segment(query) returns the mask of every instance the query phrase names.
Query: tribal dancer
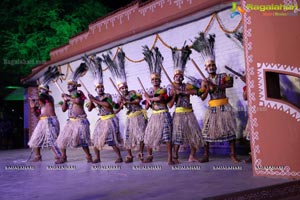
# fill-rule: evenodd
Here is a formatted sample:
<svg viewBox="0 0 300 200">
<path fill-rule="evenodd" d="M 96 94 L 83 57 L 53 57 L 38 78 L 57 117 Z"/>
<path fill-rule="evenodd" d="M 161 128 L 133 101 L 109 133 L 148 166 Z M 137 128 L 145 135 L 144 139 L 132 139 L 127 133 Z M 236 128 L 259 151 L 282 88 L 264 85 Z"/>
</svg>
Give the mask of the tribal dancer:
<svg viewBox="0 0 300 200">
<path fill-rule="evenodd" d="M 191 149 L 188 161 L 193 162 L 199 161 L 195 157 L 196 150 L 200 148 L 202 144 L 202 139 L 201 130 L 195 115 L 193 111 L 192 105 L 190 102 L 190 95 L 194 95 L 197 94 L 197 87 L 190 84 L 183 83 L 185 67 L 191 51 L 188 46 L 184 46 L 181 51 L 176 49 L 177 48 L 172 49 L 172 56 L 174 64 L 174 80 L 173 85 L 170 85 L 171 90 L 172 98 L 168 104 L 169 108 L 172 108 L 175 103 L 176 108 L 173 117 L 173 121 L 172 142 L 174 146 L 174 159 L 175 163 L 179 163 L 178 156 L 179 149 L 180 145 L 186 144 L 190 145 Z"/>
<path fill-rule="evenodd" d="M 121 49 L 118 53 L 117 58 L 118 56 L 119 62 L 117 63 L 112 61 L 109 55 L 104 56 L 106 64 L 108 65 L 111 72 L 114 78 L 117 83 L 117 88 L 121 94 L 118 99 L 118 104 L 120 105 L 119 109 L 114 112 L 117 113 L 125 106 L 127 110 L 127 116 L 125 124 L 125 136 L 124 145 L 128 153 L 125 160 L 125 163 L 129 163 L 133 162 L 132 148 L 133 150 L 138 146 L 139 150 L 138 157 L 141 161 L 143 160 L 144 138 L 145 130 L 147 123 L 147 116 L 146 111 L 142 109 L 140 103 L 142 99 L 142 95 L 133 90 L 129 91 L 126 79 L 125 66 L 125 54 Z"/>
<path fill-rule="evenodd" d="M 232 106 L 230 105 L 226 96 L 226 88 L 229 88 L 233 86 L 233 78 L 224 73 L 218 74 L 216 72 L 217 68 L 215 62 L 214 45 L 215 39 L 215 35 L 211 35 L 207 39 L 204 34 L 205 33 L 200 33 L 199 37 L 195 40 L 192 47 L 200 53 L 205 62 L 205 68 L 209 76 L 202 81 L 202 87 L 207 89 L 199 96 L 204 101 L 207 97 L 209 93 L 210 95 L 209 107 L 206 112 L 203 124 L 202 133 L 203 138 L 205 142 L 204 151 L 204 157 L 201 162 L 209 162 L 209 142 L 222 142 L 229 141 L 230 145 L 231 153 L 231 160 L 235 163 L 239 162 L 236 157 L 235 150 L 235 141 L 236 137 L 235 133 L 236 127 L 235 114 L 234 114 Z"/>
<path fill-rule="evenodd" d="M 94 151 L 97 157 L 93 161 L 93 163 L 97 163 L 101 162 L 100 156 L 100 152 L 106 144 L 112 147 L 115 152 L 117 156 L 115 163 L 119 163 L 123 162 L 119 148 L 121 139 L 120 138 L 119 125 L 119 121 L 113 110 L 116 105 L 114 103 L 110 94 L 104 92 L 102 65 L 101 66 L 102 59 L 96 56 L 96 59 L 92 58 L 88 58 L 90 61 L 88 65 L 94 77 L 95 81 L 95 89 L 98 95 L 98 96 L 94 97 L 93 95 L 89 94 L 88 96 L 90 100 L 88 104 L 88 111 L 90 111 L 97 106 L 99 113 L 100 117 L 96 122 L 94 131 L 93 135 L 93 139 Z"/>
<path fill-rule="evenodd" d="M 62 94 L 63 100 L 64 100 L 61 106 L 63 112 L 66 112 L 68 109 L 68 115 L 69 119 L 58 137 L 56 142 L 58 146 L 62 152 L 62 158 L 61 162 L 67 162 L 66 147 L 82 147 L 86 155 L 87 162 L 92 162 L 92 157 L 89 150 L 90 140 L 90 135 L 89 122 L 86 114 L 84 110 L 84 102 L 86 98 L 83 92 L 77 89 L 77 88 L 81 86 L 77 81 L 79 80 L 80 76 L 86 72 L 88 68 L 85 63 L 81 63 L 79 67 L 75 71 L 73 75 L 73 79 L 68 81 L 67 87 L 69 94 Z"/>
<path fill-rule="evenodd" d="M 55 140 L 57 139 L 59 132 L 60 127 L 59 122 L 56 116 L 53 97 L 49 94 L 50 90 L 48 84 L 53 80 L 60 75 L 59 70 L 55 67 L 49 67 L 43 76 L 41 83 L 38 87 L 39 93 L 38 100 L 30 99 L 30 107 L 33 111 L 36 116 L 40 118 L 38 123 L 28 143 L 29 146 L 34 149 L 35 153 L 35 157 L 32 161 L 34 162 L 41 161 L 42 157 L 40 152 L 41 148 L 50 147 L 53 151 L 55 155 L 56 163 L 58 163 L 61 158 L 61 152 L 55 144 Z"/>
<path fill-rule="evenodd" d="M 168 159 L 168 164 L 170 165 L 174 164 L 172 156 L 172 119 L 168 109 L 167 105 L 169 98 L 167 94 L 167 90 L 160 86 L 161 80 L 161 67 L 163 58 L 159 51 L 157 47 L 152 51 L 146 46 L 144 46 L 143 52 L 146 61 L 149 67 L 150 72 L 151 76 L 151 82 L 153 86 L 149 91 L 150 92 L 144 94 L 148 103 L 147 106 L 152 108 L 152 113 L 145 131 L 145 137 L 144 141 L 147 148 L 148 153 L 147 158 L 143 161 L 146 163 L 153 161 L 153 148 L 158 148 L 160 145 L 160 143 L 167 143 Z"/>
</svg>

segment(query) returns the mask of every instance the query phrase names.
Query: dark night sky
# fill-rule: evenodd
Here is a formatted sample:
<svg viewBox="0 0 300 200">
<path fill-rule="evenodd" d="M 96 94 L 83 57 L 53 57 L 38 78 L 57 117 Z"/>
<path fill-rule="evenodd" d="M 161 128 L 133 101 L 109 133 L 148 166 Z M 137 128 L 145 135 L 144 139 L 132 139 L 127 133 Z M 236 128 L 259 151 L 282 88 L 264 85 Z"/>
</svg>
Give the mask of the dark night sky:
<svg viewBox="0 0 300 200">
<path fill-rule="evenodd" d="M 2 56 L 5 51 L 1 50 L 0 51 L 2 60 L 2 64 L 0 66 L 0 100 L 2 100 L 7 94 L 11 92 L 11 89 L 7 89 L 6 86 L 22 86 L 22 85 L 19 80 L 24 76 L 23 72 L 19 71 L 17 66 L 11 66 L 7 69 L 6 67 L 5 71 L 3 67 L 5 56 Z M 101 0 L 102 3 L 109 9 L 109 13 L 119 9 L 131 3 L 135 2 L 137 1 L 131 0 Z M 5 13 L 10 13 L 5 10 L 9 7 L 8 5 L 14 4 L 18 4 L 19 0 L 11 1 L 5 0 L 1 2 L 2 8 L 0 8 L 1 16 L 0 15 L 0 20 L 4 20 L 6 19 L 1 17 L 5 16 Z M 18 24 L 8 23 L 7 21 L 3 22 L 1 23 L 4 27 L 1 32 L 5 31 L 9 31 L 11 27 L 14 27 Z M 5 34 L 0 34 L 1 40 L 1 47 L 2 46 L 5 40 L 6 39 L 2 36 Z M 144 2 L 147 0 L 139 0 L 139 2 Z M 81 0 L 77 0 L 75 3 L 76 5 L 76 2 L 82 2 Z M 70 2 L 74 5 L 74 1 Z M 99 18 L 101 17 L 103 16 L 99 16 Z M 19 14 L 22 15 L 22 13 Z M 55 2 L 57 1 L 52 1 Z"/>
<path fill-rule="evenodd" d="M 5 32 L 11 32 L 15 34 L 19 33 L 18 27 L 22 27 L 15 18 L 24 18 L 24 13 L 29 11 L 27 10 L 18 10 L 21 3 L 25 4 L 35 2 L 40 2 L 37 0 L 2 0 L 0 3 L 0 22 L 1 26 L 0 43 L 1 43 L 0 54 L 1 61 L 0 68 L 0 115 L 1 119 L 9 120 L 15 123 L 11 126 L 14 127 L 14 134 L 11 134 L 6 143 L 1 144 L 1 149 L 10 149 L 23 148 L 27 145 L 22 141 L 25 141 L 24 135 L 23 118 L 24 115 L 23 110 L 23 97 L 22 88 L 15 89 L 13 88 L 9 88 L 6 86 L 16 86 L 23 87 L 20 79 L 30 73 L 30 66 L 27 68 L 29 72 L 24 72 L 24 66 L 7 64 L 5 65 L 6 54 L 8 51 L 4 49 L 6 42 Z M 108 9 L 108 14 L 125 6 L 136 1 L 130 0 L 100 0 Z M 65 1 L 59 0 L 50 0 L 51 3 L 62 2 L 64 3 L 66 9 L 70 8 L 74 9 L 74 5 L 78 5 L 83 2 L 87 2 L 84 0 Z M 3 100 L 12 93 L 16 93 L 18 90 L 18 94 L 13 96 L 22 99 L 20 100 Z M 35 30 L 28 33 L 31 34 L 35 34 L 39 30 L 43 30 L 45 27 L 40 27 L 36 28 L 31 25 L 28 29 Z M 21 59 L 14 54 L 13 59 Z M 145 2 L 148 0 L 137 0 L 140 2 Z M 24 59 L 32 60 L 31 56 Z M 36 10 L 37 11 L 41 10 L 39 6 Z M 18 11 L 12 11 L 14 7 Z M 88 25 L 83 25 L 88 29 Z M 19 53 L 21 49 L 17 49 Z M 73 6 L 68 6 L 69 3 Z M 88 23 L 94 22 L 92 20 Z M 26 32 L 24 36 L 28 35 Z M 103 17 L 102 15 L 97 18 Z M 59 45 L 54 47 L 59 47 Z M 27 42 L 25 41 L 20 43 Z"/>
</svg>

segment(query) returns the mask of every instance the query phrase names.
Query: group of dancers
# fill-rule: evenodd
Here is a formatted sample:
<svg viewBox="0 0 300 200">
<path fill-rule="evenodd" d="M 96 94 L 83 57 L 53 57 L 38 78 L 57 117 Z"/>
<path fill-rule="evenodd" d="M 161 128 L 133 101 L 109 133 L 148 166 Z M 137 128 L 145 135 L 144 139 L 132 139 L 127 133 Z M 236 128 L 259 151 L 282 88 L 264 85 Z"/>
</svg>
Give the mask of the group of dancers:
<svg viewBox="0 0 300 200">
<path fill-rule="evenodd" d="M 55 164 L 61 164 L 67 162 L 66 148 L 71 147 L 82 147 L 88 162 L 97 163 L 101 162 L 100 152 L 105 145 L 111 146 L 118 157 L 114 163 L 122 163 L 123 159 L 120 150 L 121 145 L 125 147 L 127 152 L 124 162 L 129 163 L 133 162 L 133 150 L 138 150 L 137 158 L 144 163 L 153 162 L 153 151 L 159 148 L 160 144 L 166 144 L 168 153 L 167 160 L 168 165 L 179 164 L 179 150 L 181 145 L 190 145 L 189 162 L 209 162 L 209 144 L 213 142 L 222 142 L 229 141 L 231 151 L 230 156 L 233 163 L 239 162 L 235 153 L 236 126 L 235 115 L 226 95 L 226 89 L 233 86 L 233 78 L 225 73 L 217 73 L 214 50 L 214 35 L 210 35 L 207 39 L 202 32 L 191 47 L 185 46 L 181 49 L 171 48 L 174 70 L 173 81 L 168 75 L 163 66 L 163 57 L 157 47 L 151 49 L 146 46 L 142 47 L 144 58 L 148 65 L 152 87 L 146 90 L 139 78 L 140 85 L 143 90 L 143 95 L 128 88 L 125 66 L 125 54 L 122 49 L 119 50 L 115 59 L 113 59 L 111 53 L 103 54 L 102 58 L 94 56 L 83 56 L 83 61 L 73 74 L 73 78 L 67 82 L 68 94 L 62 93 L 61 108 L 63 112 L 68 111 L 68 120 L 61 132 L 54 108 L 54 100 L 50 93 L 48 85 L 53 78 L 60 75 L 56 67 L 50 67 L 44 75 L 38 88 L 39 96 L 37 100 L 30 100 L 30 106 L 40 119 L 27 145 L 34 149 L 35 155 L 33 161 L 42 161 L 40 149 L 46 147 L 51 147 L 55 155 Z M 201 84 L 195 82 L 183 83 L 184 77 L 191 78 L 184 74 L 187 62 L 191 53 L 191 49 L 198 51 L 205 61 L 205 69 L 208 75 L 202 79 Z M 190 99 L 191 95 L 195 95 L 204 100 L 210 95 L 209 105 L 204 118 L 202 130 L 194 113 Z M 119 95 L 118 100 L 114 102 L 111 94 L 105 93 L 103 78 L 102 63 L 107 65 L 114 80 L 110 79 Z M 87 98 L 79 88 L 83 83 L 79 80 L 81 75 L 87 71 L 91 72 L 94 78 L 96 97 L 88 92 Z M 95 124 L 91 140 L 90 126 L 84 106 L 90 111 L 97 110 L 99 118 Z M 126 110 L 125 137 L 121 138 L 117 113 L 124 109 Z M 170 83 L 165 89 L 161 85 L 161 74 L 163 70 Z M 196 157 L 196 151 L 204 145 L 204 154 L 201 160 Z M 88 146 L 93 146 L 95 154 L 93 159 Z M 169 111 L 175 105 L 175 109 L 172 117 Z M 147 109 L 152 109 L 151 115 L 148 119 Z M 147 154 L 143 156 L 145 147 Z M 89 101 L 85 104 L 86 98 Z"/>
</svg>

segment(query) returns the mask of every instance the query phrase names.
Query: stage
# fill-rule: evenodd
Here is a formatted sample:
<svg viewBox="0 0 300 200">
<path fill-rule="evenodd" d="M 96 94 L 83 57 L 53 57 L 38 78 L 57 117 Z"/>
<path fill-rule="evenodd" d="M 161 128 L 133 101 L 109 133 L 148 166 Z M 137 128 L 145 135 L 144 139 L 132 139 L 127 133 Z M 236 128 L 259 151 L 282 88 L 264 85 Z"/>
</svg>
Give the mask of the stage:
<svg viewBox="0 0 300 200">
<path fill-rule="evenodd" d="M 26 162 L 30 154 L 31 149 L 22 149 L 18 150 L 10 150 L 0 151 L 1 159 L 0 163 L 1 169 L 1 180 L 0 185 L 1 195 L 1 199 L 8 199 L 12 200 L 25 199 L 72 199 L 70 200 L 122 199 L 208 199 L 300 199 L 300 181 L 285 179 L 280 179 L 260 177 L 254 177 L 252 174 L 252 168 L 251 164 L 241 162 L 237 164 L 233 164 L 230 160 L 229 156 L 211 156 L 210 163 L 187 163 L 188 153 L 180 153 L 182 163 L 178 165 L 172 166 L 166 164 L 166 151 L 154 152 L 154 162 L 150 164 L 144 164 L 137 160 L 137 153 L 135 152 L 134 162 L 129 164 L 124 163 L 118 164 L 113 163 L 116 157 L 112 150 L 103 150 L 101 153 L 101 163 L 95 164 L 86 163 L 85 156 L 81 149 L 67 149 L 68 162 L 62 165 L 55 165 L 52 152 L 49 150 L 42 150 L 43 161 L 38 163 Z M 122 151 L 123 160 L 126 155 L 126 151 Z M 245 155 L 238 158 L 246 159 Z"/>
</svg>

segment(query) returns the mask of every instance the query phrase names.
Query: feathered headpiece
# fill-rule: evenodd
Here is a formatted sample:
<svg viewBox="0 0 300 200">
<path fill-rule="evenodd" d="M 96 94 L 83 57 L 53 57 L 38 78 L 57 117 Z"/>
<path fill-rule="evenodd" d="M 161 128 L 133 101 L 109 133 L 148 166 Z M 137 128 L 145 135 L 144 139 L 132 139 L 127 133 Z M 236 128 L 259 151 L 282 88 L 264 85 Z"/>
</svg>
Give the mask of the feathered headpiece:
<svg viewBox="0 0 300 200">
<path fill-rule="evenodd" d="M 126 75 L 125 68 L 125 54 L 122 49 L 120 49 L 117 54 L 117 58 L 114 60 L 112 60 L 111 55 L 112 57 L 112 53 L 110 52 L 106 55 L 103 54 L 103 60 L 108 67 L 111 73 L 117 84 L 118 88 L 120 88 L 126 85 L 127 85 Z"/>
<path fill-rule="evenodd" d="M 178 50 L 176 47 L 171 49 L 172 51 L 172 55 L 174 66 L 174 76 L 178 74 L 179 74 L 183 75 L 185 70 L 186 64 L 190 54 L 192 53 L 189 47 L 187 46 L 183 46 L 181 50 Z"/>
<path fill-rule="evenodd" d="M 234 33 L 234 37 L 243 45 L 243 33 L 240 31 L 238 31 Z"/>
<path fill-rule="evenodd" d="M 85 76 L 83 75 L 87 72 L 88 68 L 88 65 L 87 67 L 86 63 L 81 63 L 76 69 L 72 76 L 73 78 L 68 81 L 68 84 L 71 85 L 76 85 L 78 87 L 82 86 L 79 84 L 78 83 L 79 78 L 83 76 Z"/>
<path fill-rule="evenodd" d="M 60 73 L 57 66 L 49 66 L 47 70 L 43 75 L 41 78 L 40 83 L 38 87 L 39 89 L 41 88 L 46 90 L 49 91 L 49 87 L 48 84 L 52 81 L 56 79 L 60 76 L 65 75 L 61 73 Z"/>
<path fill-rule="evenodd" d="M 236 39 L 241 45 L 242 47 L 243 45 L 243 33 L 241 31 L 237 31 L 235 32 L 231 35 L 227 33 L 226 34 L 227 37 L 235 41 L 236 43 Z M 233 34 L 233 38 L 232 36 Z"/>
<path fill-rule="evenodd" d="M 215 53 L 214 49 L 215 39 L 215 34 L 209 34 L 209 36 L 210 37 L 206 38 L 204 32 L 200 32 L 198 37 L 195 38 L 195 40 L 192 45 L 192 48 L 201 54 L 202 57 L 205 62 L 206 63 L 211 60 L 215 61 Z"/>
<path fill-rule="evenodd" d="M 94 79 L 94 83 L 97 88 L 99 85 L 103 85 L 103 79 L 102 62 L 103 61 L 100 57 L 92 56 L 88 57 L 86 54 L 83 58 L 87 64 L 90 71 Z"/>
<path fill-rule="evenodd" d="M 163 61 L 163 57 L 160 52 L 158 48 L 159 47 L 153 47 L 155 48 L 151 51 L 148 46 L 143 46 L 143 53 L 145 60 L 147 63 L 148 64 L 150 73 L 151 79 L 156 78 L 161 78 L 161 65 Z"/>
<path fill-rule="evenodd" d="M 198 79 L 193 76 L 183 75 L 188 79 L 188 83 L 197 87 L 198 88 L 202 87 L 201 86 L 202 80 L 200 79 Z"/>
</svg>

